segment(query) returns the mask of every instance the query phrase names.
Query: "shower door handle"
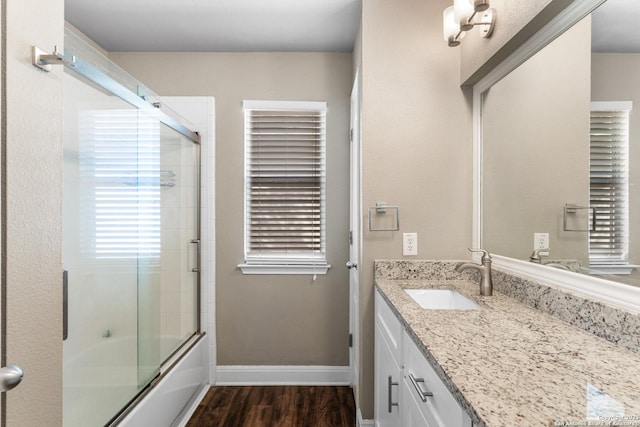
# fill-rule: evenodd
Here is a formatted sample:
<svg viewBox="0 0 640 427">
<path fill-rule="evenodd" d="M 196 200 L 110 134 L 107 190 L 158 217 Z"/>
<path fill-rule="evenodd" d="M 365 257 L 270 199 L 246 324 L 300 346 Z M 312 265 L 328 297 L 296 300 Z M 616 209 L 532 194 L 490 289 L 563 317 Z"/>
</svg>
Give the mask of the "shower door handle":
<svg viewBox="0 0 640 427">
<path fill-rule="evenodd" d="M 63 329 L 63 341 L 68 338 L 68 271 L 63 269 Z"/>
<path fill-rule="evenodd" d="M 197 245 L 196 254 L 196 266 L 191 269 L 192 272 L 196 272 L 196 273 L 200 272 L 200 261 L 201 247 L 201 243 L 199 239 L 194 239 L 189 243 Z"/>
</svg>

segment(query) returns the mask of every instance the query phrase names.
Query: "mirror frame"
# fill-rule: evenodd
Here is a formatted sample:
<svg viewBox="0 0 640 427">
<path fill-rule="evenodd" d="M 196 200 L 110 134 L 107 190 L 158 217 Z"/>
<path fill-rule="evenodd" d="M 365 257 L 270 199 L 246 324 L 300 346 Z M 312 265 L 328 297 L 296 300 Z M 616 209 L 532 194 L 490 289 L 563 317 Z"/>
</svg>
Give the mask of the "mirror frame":
<svg viewBox="0 0 640 427">
<path fill-rule="evenodd" d="M 482 247 L 482 222 L 483 218 L 482 193 L 483 128 L 482 123 L 482 106 L 485 92 L 492 86 L 584 17 L 607 0 L 584 0 L 574 2 L 560 13 L 539 31 L 526 41 L 508 57 L 473 86 L 473 198 L 472 245 L 477 248 Z M 492 254 L 494 265 L 505 271 L 545 283 L 562 290 L 601 301 L 640 314 L 640 288 L 586 275 L 543 266 L 533 263 L 496 254 Z"/>
</svg>

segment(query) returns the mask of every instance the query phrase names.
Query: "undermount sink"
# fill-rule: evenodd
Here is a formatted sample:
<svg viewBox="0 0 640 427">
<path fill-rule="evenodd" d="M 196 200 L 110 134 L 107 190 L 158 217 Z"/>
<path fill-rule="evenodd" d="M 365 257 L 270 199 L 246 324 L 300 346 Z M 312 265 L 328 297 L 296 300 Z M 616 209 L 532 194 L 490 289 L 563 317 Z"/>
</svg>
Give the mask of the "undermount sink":
<svg viewBox="0 0 640 427">
<path fill-rule="evenodd" d="M 423 308 L 427 309 L 460 310 L 475 310 L 479 308 L 475 302 L 454 290 L 446 289 L 405 289 L 405 292 Z"/>
</svg>

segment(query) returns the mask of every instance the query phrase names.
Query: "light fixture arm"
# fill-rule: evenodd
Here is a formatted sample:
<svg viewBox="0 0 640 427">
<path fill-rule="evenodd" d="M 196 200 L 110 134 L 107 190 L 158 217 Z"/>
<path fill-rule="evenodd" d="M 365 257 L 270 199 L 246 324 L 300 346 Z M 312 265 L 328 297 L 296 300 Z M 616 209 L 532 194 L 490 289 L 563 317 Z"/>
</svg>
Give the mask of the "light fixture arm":
<svg viewBox="0 0 640 427">
<path fill-rule="evenodd" d="M 470 29 L 476 26 L 483 26 L 481 34 L 483 38 L 489 38 L 493 31 L 495 24 L 495 9 L 489 8 L 482 12 L 475 10 L 469 18 L 464 26 L 462 25 L 460 26 L 460 30 L 455 37 L 453 41 L 458 41 L 463 32 L 468 31 L 463 29 L 463 27 Z M 481 15 L 479 21 L 473 22 L 474 18 L 480 13 Z"/>
<path fill-rule="evenodd" d="M 461 12 L 462 17 L 453 16 L 457 13 L 454 7 L 450 7 L 445 10 L 443 14 L 443 26 L 445 39 L 450 47 L 458 46 L 466 31 L 468 31 L 477 26 L 481 27 L 480 33 L 482 37 L 487 38 L 491 36 L 496 23 L 496 14 L 495 9 L 488 7 L 489 0 L 475 0 L 473 9 L 469 10 L 470 14 L 468 18 L 464 17 L 463 12 Z M 465 3 L 461 1 L 464 7 Z"/>
</svg>

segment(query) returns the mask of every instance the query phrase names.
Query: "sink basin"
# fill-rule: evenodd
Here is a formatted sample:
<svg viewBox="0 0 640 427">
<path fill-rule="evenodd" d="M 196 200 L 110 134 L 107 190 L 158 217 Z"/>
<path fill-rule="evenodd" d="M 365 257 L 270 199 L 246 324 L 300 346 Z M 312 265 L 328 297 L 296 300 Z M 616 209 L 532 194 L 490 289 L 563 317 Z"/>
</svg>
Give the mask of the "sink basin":
<svg viewBox="0 0 640 427">
<path fill-rule="evenodd" d="M 475 302 L 454 290 L 446 289 L 405 289 L 405 292 L 419 304 L 423 308 L 428 309 L 461 310 L 474 310 L 479 308 Z"/>
</svg>

